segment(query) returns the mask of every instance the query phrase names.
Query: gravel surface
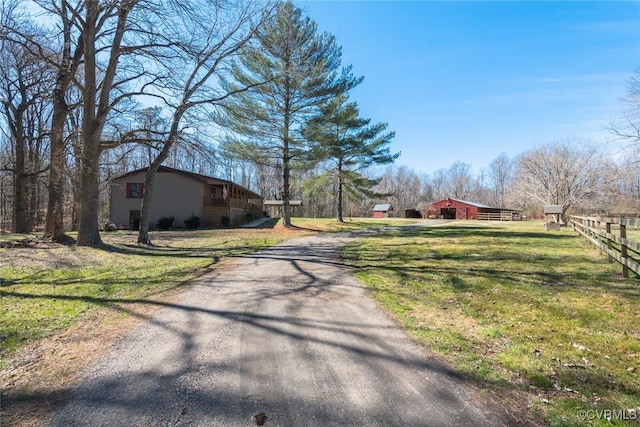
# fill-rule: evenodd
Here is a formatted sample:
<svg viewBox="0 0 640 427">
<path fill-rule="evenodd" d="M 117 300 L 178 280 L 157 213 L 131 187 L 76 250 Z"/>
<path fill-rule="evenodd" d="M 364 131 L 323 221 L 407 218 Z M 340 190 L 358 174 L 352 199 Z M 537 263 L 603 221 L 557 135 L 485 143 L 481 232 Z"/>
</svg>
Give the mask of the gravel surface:
<svg viewBox="0 0 640 427">
<path fill-rule="evenodd" d="M 350 271 L 340 263 L 339 248 L 354 235 L 341 234 L 299 238 L 262 252 L 238 258 L 191 287 L 179 302 L 167 305 L 121 340 L 88 372 L 74 392 L 71 402 L 50 421 L 50 426 L 256 426 L 256 414 L 265 413 L 257 421 L 267 426 L 492 426 L 514 424 L 512 420 L 472 385 L 431 359 L 401 331 L 397 325 L 364 295 Z"/>
</svg>

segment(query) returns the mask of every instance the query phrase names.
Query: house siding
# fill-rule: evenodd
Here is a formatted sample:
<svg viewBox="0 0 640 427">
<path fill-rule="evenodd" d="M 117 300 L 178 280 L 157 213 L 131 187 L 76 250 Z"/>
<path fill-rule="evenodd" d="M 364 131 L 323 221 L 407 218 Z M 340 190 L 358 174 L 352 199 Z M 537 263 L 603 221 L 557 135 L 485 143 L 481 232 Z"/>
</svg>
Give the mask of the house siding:
<svg viewBox="0 0 640 427">
<path fill-rule="evenodd" d="M 155 174 L 154 193 L 151 205 L 150 224 L 156 224 L 159 218 L 173 216 L 177 225 L 182 226 L 184 220 L 193 214 L 202 217 L 202 204 L 204 187 L 203 183 L 178 174 L 159 172 Z M 110 209 L 111 221 L 120 227 L 129 227 L 129 213 L 133 210 L 141 210 L 142 198 L 126 198 L 127 183 L 144 182 L 145 172 L 141 172 L 113 180 L 111 187 L 111 205 Z"/>
</svg>

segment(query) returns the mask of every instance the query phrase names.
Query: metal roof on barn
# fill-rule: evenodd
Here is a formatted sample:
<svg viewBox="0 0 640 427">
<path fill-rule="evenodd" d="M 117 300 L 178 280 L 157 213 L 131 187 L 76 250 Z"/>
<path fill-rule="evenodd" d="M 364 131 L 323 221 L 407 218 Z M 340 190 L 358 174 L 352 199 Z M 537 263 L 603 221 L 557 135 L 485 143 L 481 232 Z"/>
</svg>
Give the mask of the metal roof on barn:
<svg viewBox="0 0 640 427">
<path fill-rule="evenodd" d="M 433 203 L 432 205 L 436 205 L 436 204 L 448 201 L 453 201 L 470 206 L 482 209 L 500 210 L 505 211 L 520 212 L 520 209 L 516 209 L 500 207 L 490 206 L 483 204 L 475 202 L 469 201 L 453 198 L 448 198 L 442 200 L 438 202 Z"/>
<path fill-rule="evenodd" d="M 376 204 L 373 209 L 373 211 L 383 211 L 381 212 L 393 211 L 391 204 Z"/>
<path fill-rule="evenodd" d="M 480 208 L 486 208 L 493 209 L 493 207 L 486 205 L 474 202 L 462 200 L 460 199 L 450 198 L 447 200 L 451 200 L 455 201 L 472 206 Z"/>
</svg>

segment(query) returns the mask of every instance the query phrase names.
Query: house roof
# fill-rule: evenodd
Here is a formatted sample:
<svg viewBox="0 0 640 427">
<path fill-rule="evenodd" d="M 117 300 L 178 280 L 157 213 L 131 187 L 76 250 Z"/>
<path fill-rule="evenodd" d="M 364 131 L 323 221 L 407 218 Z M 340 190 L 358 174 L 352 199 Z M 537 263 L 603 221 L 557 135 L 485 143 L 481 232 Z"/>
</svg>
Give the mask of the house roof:
<svg viewBox="0 0 640 427">
<path fill-rule="evenodd" d="M 385 212 L 389 211 L 393 211 L 391 204 L 377 204 L 373 207 L 373 211 L 381 211 Z"/>
<path fill-rule="evenodd" d="M 219 178 L 204 175 L 179 169 L 172 168 L 165 166 L 160 166 L 157 173 L 174 173 L 182 175 L 205 184 L 226 184 L 230 186 L 232 185 L 246 191 L 256 198 L 262 199 L 262 196 L 246 188 L 231 181 Z M 142 172 L 146 172 L 148 168 L 143 168 L 127 172 L 121 175 L 112 178 L 112 180 L 116 180 L 124 178 L 131 175 L 137 174 Z"/>
</svg>

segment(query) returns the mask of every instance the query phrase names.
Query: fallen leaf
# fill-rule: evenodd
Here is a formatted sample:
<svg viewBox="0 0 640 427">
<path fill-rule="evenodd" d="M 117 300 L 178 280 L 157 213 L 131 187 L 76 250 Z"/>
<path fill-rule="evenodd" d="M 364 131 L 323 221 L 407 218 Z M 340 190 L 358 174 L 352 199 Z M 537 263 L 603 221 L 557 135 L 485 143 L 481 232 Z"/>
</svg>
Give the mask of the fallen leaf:
<svg viewBox="0 0 640 427">
<path fill-rule="evenodd" d="M 267 417 L 265 413 L 263 412 L 257 413 L 259 414 L 254 415 L 254 419 L 256 423 L 257 426 L 261 426 L 264 425 L 267 419 Z"/>
</svg>

